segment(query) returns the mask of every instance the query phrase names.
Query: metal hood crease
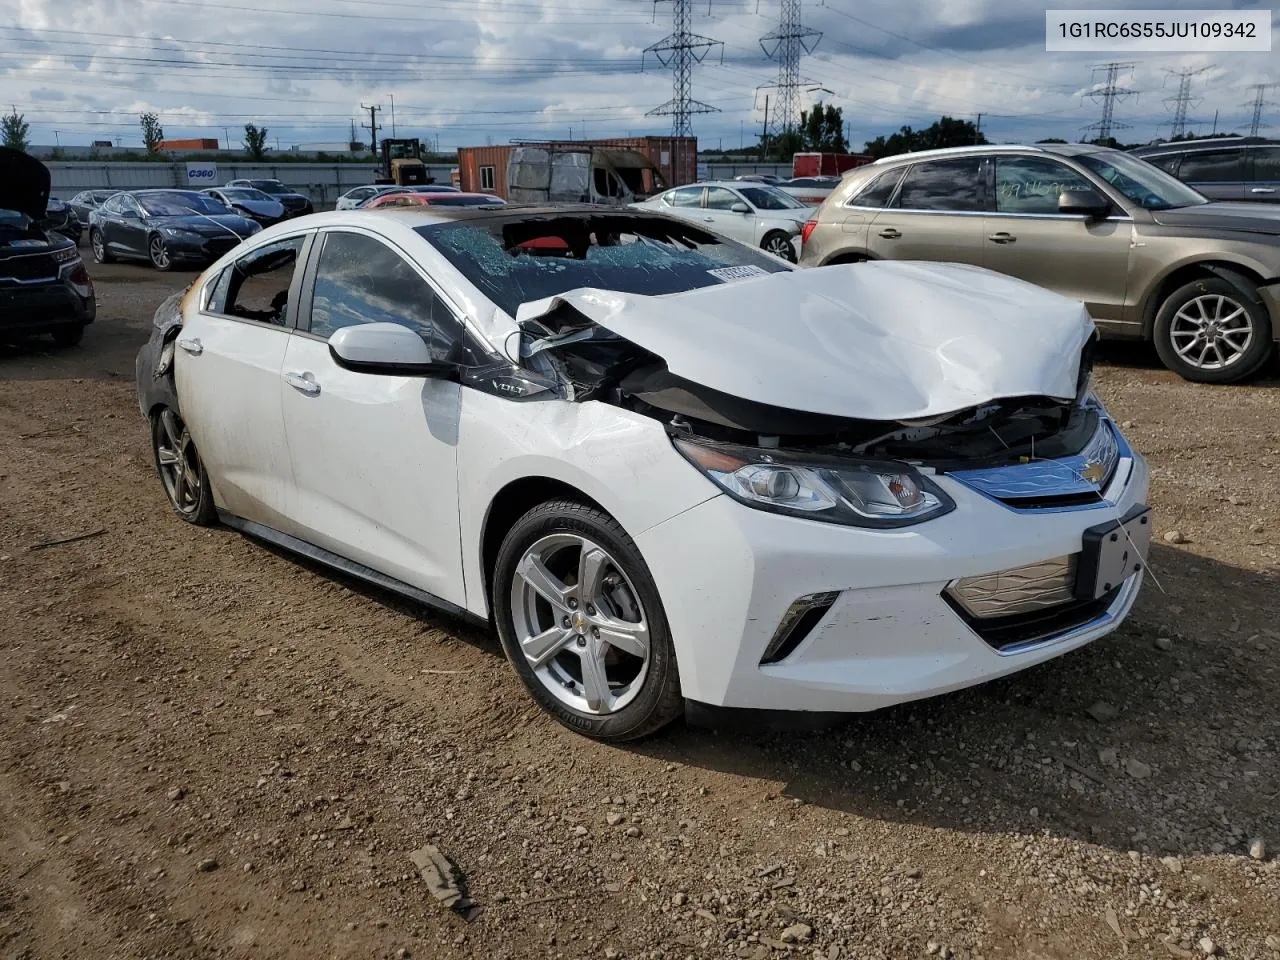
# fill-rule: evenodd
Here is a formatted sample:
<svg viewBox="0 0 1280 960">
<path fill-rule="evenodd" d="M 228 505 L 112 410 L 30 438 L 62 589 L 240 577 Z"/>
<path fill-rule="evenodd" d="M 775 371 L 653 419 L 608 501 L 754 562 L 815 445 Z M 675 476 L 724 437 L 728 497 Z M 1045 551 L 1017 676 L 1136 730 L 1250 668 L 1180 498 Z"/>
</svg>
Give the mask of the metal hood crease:
<svg viewBox="0 0 1280 960">
<path fill-rule="evenodd" d="M 521 326 L 567 305 L 599 326 L 661 358 L 673 375 L 733 396 L 771 406 L 824 415 L 888 421 L 907 421 L 952 413 L 998 399 L 1042 395 L 1067 401 L 1077 395 L 1082 348 L 1094 334 L 1094 325 L 1083 305 L 1035 286 L 979 268 L 962 265 L 880 261 L 754 276 L 676 294 L 656 297 L 585 288 L 521 305 L 515 318 Z"/>
</svg>

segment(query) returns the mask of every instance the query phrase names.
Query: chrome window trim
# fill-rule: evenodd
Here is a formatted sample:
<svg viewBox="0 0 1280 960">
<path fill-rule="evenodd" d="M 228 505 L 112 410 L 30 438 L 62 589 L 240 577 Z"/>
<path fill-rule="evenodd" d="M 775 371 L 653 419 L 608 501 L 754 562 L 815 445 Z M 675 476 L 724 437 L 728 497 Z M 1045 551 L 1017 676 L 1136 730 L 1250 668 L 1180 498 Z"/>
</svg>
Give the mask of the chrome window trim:
<svg viewBox="0 0 1280 960">
<path fill-rule="evenodd" d="M 845 205 L 845 209 L 850 209 L 880 213 L 884 212 L 920 215 L 947 216 L 1015 218 L 1032 219 L 1055 219 L 1086 221 L 1089 219 L 1083 215 L 1063 214 L 1045 214 L 1003 213 L 995 211 L 963 211 L 929 210 L 911 208 L 875 207 L 866 207 Z M 1101 222 L 1133 222 L 1133 217 L 1125 215 L 1111 215 Z"/>
</svg>

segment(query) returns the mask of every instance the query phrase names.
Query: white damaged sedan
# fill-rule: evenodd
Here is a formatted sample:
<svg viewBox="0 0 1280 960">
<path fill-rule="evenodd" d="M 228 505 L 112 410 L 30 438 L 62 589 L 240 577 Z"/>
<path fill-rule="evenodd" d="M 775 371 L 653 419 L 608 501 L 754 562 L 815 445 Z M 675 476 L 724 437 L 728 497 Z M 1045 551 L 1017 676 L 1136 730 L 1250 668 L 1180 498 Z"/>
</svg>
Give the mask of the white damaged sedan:
<svg viewBox="0 0 1280 960">
<path fill-rule="evenodd" d="M 222 524 L 455 615 L 493 624 L 516 671 L 538 704 L 570 728 L 601 739 L 631 739 L 658 729 L 690 706 L 821 712 L 862 711 L 942 693 L 1026 668 L 1105 636 L 1128 614 L 1141 585 L 1150 533 L 1147 468 L 1089 389 L 1094 327 L 1081 304 L 978 268 L 892 261 L 802 270 L 684 222 L 632 210 L 475 208 L 444 211 L 347 211 L 282 223 L 243 243 L 162 307 L 138 360 L 139 399 L 168 501 L 184 521 Z"/>
</svg>

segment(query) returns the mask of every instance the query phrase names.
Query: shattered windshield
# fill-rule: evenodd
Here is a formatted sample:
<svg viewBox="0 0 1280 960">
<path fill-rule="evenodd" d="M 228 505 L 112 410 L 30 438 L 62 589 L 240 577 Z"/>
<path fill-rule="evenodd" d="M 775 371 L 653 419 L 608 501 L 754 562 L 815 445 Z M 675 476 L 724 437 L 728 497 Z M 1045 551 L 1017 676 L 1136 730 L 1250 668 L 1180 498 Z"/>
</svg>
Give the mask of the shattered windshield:
<svg viewBox="0 0 1280 960">
<path fill-rule="evenodd" d="M 491 218 L 441 223 L 416 228 L 417 232 L 435 247 L 489 299 L 513 317 L 519 305 L 584 287 L 650 295 L 670 294 L 788 269 L 781 261 L 743 245 L 719 239 L 691 225 L 665 218 L 615 214 L 583 214 Z"/>
</svg>

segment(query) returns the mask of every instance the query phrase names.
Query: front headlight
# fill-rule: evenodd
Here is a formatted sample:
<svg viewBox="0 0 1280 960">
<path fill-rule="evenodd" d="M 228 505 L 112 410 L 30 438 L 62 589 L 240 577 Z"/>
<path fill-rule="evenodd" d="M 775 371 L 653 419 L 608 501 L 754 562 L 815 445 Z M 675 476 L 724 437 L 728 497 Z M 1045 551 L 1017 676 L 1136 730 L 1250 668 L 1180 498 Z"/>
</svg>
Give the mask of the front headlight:
<svg viewBox="0 0 1280 960">
<path fill-rule="evenodd" d="M 201 235 L 191 230 L 174 227 L 162 227 L 160 232 L 166 236 L 175 239 L 202 239 Z"/>
<path fill-rule="evenodd" d="M 940 516 L 954 509 L 954 502 L 938 487 L 912 467 L 900 463 L 802 455 L 750 447 L 675 439 L 673 443 L 680 453 L 734 499 L 758 509 L 827 522 L 875 528 L 903 527 Z"/>
</svg>

